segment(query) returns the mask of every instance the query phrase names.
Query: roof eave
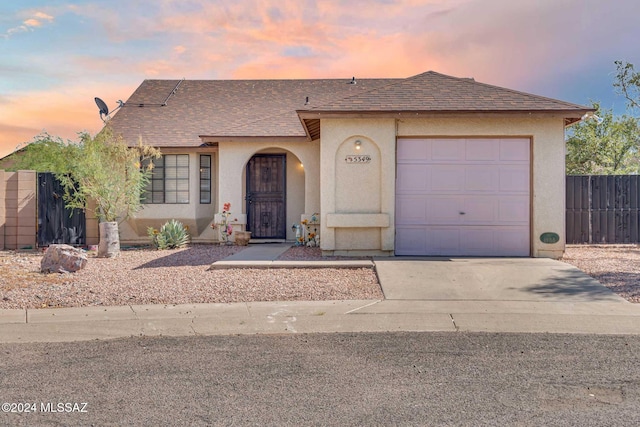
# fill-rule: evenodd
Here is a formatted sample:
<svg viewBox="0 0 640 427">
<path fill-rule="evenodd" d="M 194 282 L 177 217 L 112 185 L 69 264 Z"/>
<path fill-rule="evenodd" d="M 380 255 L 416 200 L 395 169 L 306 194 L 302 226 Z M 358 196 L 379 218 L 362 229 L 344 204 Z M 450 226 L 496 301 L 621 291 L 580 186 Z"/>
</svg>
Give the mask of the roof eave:
<svg viewBox="0 0 640 427">
<path fill-rule="evenodd" d="M 592 108 L 579 108 L 575 109 L 556 109 L 534 110 L 529 109 L 521 110 L 481 110 L 477 109 L 471 110 L 367 110 L 299 110 L 296 111 L 302 121 L 311 119 L 326 118 L 339 118 L 350 117 L 354 118 L 375 117 L 420 117 L 448 115 L 512 115 L 561 116 L 565 118 L 575 118 L 580 119 L 585 113 L 596 111 Z"/>
<path fill-rule="evenodd" d="M 263 136 L 250 136 L 252 135 L 242 136 L 216 135 L 199 135 L 199 138 L 205 143 L 234 142 L 287 142 L 291 143 L 298 142 L 307 142 L 310 140 L 309 136 L 279 136 L 275 135 Z"/>
<path fill-rule="evenodd" d="M 563 118 L 565 127 L 581 121 L 583 116 L 588 112 L 594 112 L 595 108 L 584 108 L 549 110 L 442 110 L 432 111 L 428 110 L 418 111 L 414 110 L 394 111 L 365 111 L 299 110 L 296 111 L 300 119 L 307 134 L 311 140 L 320 138 L 320 134 L 319 123 L 320 119 L 335 118 L 366 118 L 381 117 L 404 118 L 456 116 L 466 115 L 483 116 L 510 115 L 526 115 L 539 117 L 543 116 L 552 117 L 559 117 Z"/>
</svg>

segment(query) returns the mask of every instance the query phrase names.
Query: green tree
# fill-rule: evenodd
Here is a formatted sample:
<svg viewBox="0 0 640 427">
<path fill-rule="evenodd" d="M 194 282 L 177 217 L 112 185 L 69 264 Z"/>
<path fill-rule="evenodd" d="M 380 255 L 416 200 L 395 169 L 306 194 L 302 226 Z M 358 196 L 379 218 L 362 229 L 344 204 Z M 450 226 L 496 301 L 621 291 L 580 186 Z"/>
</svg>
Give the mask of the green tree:
<svg viewBox="0 0 640 427">
<path fill-rule="evenodd" d="M 93 211 L 100 222 L 100 241 L 98 256 L 107 257 L 117 256 L 119 252 L 118 220 L 123 220 L 141 209 L 142 203 L 141 195 L 150 178 L 153 162 L 146 162 L 149 167 L 140 167 L 144 160 L 160 157 L 160 151 L 144 144 L 140 141 L 136 147 L 130 147 L 107 126 L 93 138 L 87 133 L 81 133 L 79 143 L 64 142 L 59 138 L 54 138 L 46 134 L 42 135 L 26 147 L 23 154 L 18 160 L 14 168 L 53 172 L 65 188 L 64 202 L 68 208 L 78 208 Z M 96 209 L 90 209 L 94 204 Z"/>
<path fill-rule="evenodd" d="M 615 63 L 617 70 L 613 86 L 615 87 L 617 92 L 625 97 L 627 101 L 627 106 L 631 109 L 640 108 L 640 72 L 636 72 L 633 64 L 622 61 L 615 61 Z"/>
<path fill-rule="evenodd" d="M 592 103 L 600 120 L 593 118 L 583 120 L 570 128 L 567 140 L 566 169 L 567 174 L 572 175 L 605 174 L 636 174 L 640 172 L 640 130 L 638 119 L 626 115 L 614 117 L 613 111 L 602 109 L 598 103 Z"/>
</svg>

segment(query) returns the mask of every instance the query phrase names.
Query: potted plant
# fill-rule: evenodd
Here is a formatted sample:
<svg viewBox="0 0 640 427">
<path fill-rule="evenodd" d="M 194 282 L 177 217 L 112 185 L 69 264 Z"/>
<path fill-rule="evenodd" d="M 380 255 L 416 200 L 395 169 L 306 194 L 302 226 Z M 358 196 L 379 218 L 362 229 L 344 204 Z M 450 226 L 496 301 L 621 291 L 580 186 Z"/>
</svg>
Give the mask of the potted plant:
<svg viewBox="0 0 640 427">
<path fill-rule="evenodd" d="M 233 244 L 230 238 L 234 232 L 232 225 L 229 219 L 231 215 L 230 208 L 231 204 L 228 202 L 224 203 L 222 212 L 216 215 L 217 218 L 219 218 L 218 222 L 214 222 L 211 226 L 211 228 L 219 230 L 220 236 L 220 240 L 222 244 L 229 245 Z M 238 219 L 233 219 L 236 221 Z"/>
</svg>

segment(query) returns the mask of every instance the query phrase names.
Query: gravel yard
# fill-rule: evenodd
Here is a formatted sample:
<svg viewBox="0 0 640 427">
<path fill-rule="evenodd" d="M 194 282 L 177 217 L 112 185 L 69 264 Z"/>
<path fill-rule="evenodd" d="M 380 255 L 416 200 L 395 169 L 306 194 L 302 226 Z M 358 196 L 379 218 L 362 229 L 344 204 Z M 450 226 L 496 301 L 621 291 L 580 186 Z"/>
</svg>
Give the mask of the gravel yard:
<svg viewBox="0 0 640 427">
<path fill-rule="evenodd" d="M 246 269 L 208 270 L 210 264 L 244 248 L 232 246 L 195 245 L 184 249 L 159 251 L 150 249 L 125 250 L 117 259 L 101 259 L 90 255 L 86 269 L 73 274 L 43 274 L 39 272 L 42 253 L 30 252 L 0 251 L 0 308 L 32 308 L 142 304 L 164 304 L 300 300 L 383 299 L 375 272 L 371 269 Z M 285 259 L 320 259 L 320 251 L 293 249 L 283 255 Z"/>
<path fill-rule="evenodd" d="M 568 245 L 562 261 L 575 266 L 593 277 L 604 285 L 631 302 L 640 303 L 640 245 Z"/>
<path fill-rule="evenodd" d="M 124 250 L 117 259 L 99 259 L 90 254 L 87 268 L 75 274 L 43 274 L 39 272 L 42 253 L 31 251 L 0 251 L 0 308 L 40 308 L 103 305 L 154 304 L 306 300 L 383 299 L 375 272 L 369 269 L 250 269 L 208 270 L 210 264 L 244 249 L 234 246 L 195 245 L 184 249 L 160 251 L 148 249 Z M 583 245 L 568 245 L 563 261 L 578 267 L 629 301 L 640 303 L 640 247 L 636 245 L 592 246 Z M 343 257 L 322 257 L 319 248 L 292 247 L 279 258 L 283 260 L 297 260 L 348 259 Z"/>
</svg>

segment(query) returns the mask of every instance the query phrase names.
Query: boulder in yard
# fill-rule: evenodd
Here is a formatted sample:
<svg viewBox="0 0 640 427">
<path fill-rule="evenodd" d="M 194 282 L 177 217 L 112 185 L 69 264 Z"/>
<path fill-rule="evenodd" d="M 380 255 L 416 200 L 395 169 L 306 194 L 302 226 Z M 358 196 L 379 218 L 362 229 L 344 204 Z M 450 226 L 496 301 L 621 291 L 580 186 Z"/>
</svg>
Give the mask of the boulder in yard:
<svg viewBox="0 0 640 427">
<path fill-rule="evenodd" d="M 87 257 L 84 251 L 65 244 L 53 244 L 47 249 L 41 262 L 41 273 L 58 273 L 75 272 L 84 268 L 87 263 Z"/>
</svg>

